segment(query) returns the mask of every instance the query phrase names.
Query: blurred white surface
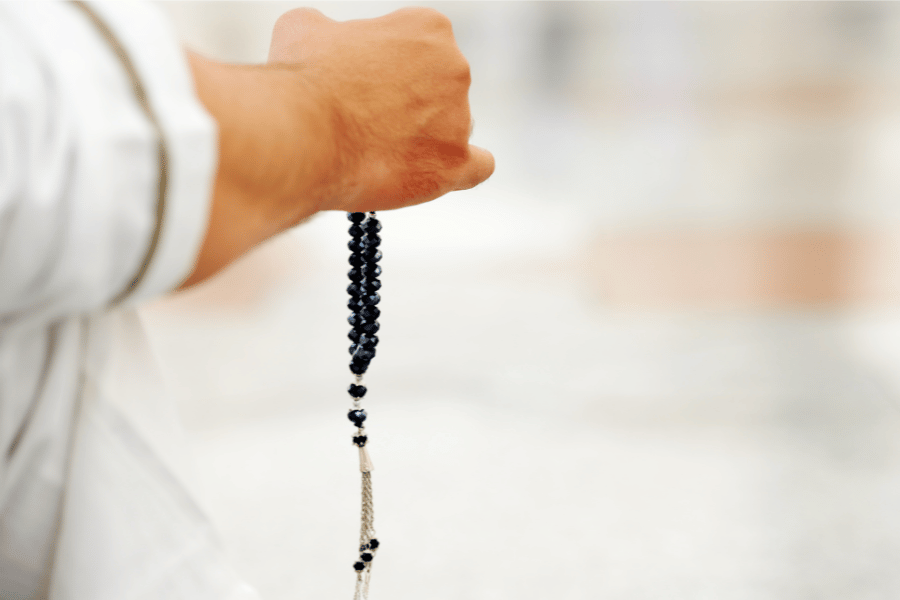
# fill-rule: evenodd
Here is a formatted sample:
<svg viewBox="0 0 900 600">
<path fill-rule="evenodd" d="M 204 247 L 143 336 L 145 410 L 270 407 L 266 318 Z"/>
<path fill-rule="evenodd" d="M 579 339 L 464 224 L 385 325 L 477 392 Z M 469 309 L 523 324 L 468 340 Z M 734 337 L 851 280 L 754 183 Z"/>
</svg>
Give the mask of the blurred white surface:
<svg viewBox="0 0 900 600">
<path fill-rule="evenodd" d="M 372 599 L 881 600 L 900 597 L 900 315 L 896 311 L 622 312 L 605 307 L 591 249 L 597 232 L 654 228 L 867 223 L 890 228 L 897 218 L 896 113 L 890 102 L 899 54 L 896 5 L 777 5 L 549 3 L 428 3 L 448 13 L 473 68 L 474 141 L 497 156 L 496 176 L 476 190 L 384 215 L 382 341 L 367 377 L 377 525 L 383 545 L 374 570 Z M 144 312 L 159 353 L 184 408 L 211 510 L 237 563 L 265 599 L 350 597 L 358 514 L 358 472 L 347 412 L 346 219 L 327 213 L 272 242 L 204 287 L 162 302 Z M 248 61 L 264 59 L 269 26 L 291 3 L 166 3 L 188 43 L 222 59 Z M 400 3 L 311 3 L 336 19 L 377 16 Z M 841 91 L 846 83 L 879 90 L 871 104 L 850 105 Z M 805 99 L 834 88 L 838 99 L 815 112 Z"/>
<path fill-rule="evenodd" d="M 491 194 L 490 183 L 480 191 L 397 213 L 384 213 L 384 282 L 379 353 L 368 375 L 371 448 L 375 463 L 376 521 L 383 544 L 375 571 L 373 598 L 562 598 L 869 599 L 900 594 L 900 434 L 896 387 L 878 367 L 893 368 L 900 344 L 881 327 L 898 321 L 887 314 L 848 318 L 835 314 L 622 314 L 604 310 L 579 283 L 579 219 L 548 219 L 525 200 Z M 357 520 L 358 473 L 347 421 L 344 216 L 328 213 L 283 237 L 205 288 L 170 300 L 145 313 L 183 404 L 212 511 L 239 565 L 266 599 L 347 596 Z M 254 282 L 252 272 L 270 252 L 283 270 Z M 255 297 L 231 304 L 210 302 L 250 285 Z"/>
</svg>

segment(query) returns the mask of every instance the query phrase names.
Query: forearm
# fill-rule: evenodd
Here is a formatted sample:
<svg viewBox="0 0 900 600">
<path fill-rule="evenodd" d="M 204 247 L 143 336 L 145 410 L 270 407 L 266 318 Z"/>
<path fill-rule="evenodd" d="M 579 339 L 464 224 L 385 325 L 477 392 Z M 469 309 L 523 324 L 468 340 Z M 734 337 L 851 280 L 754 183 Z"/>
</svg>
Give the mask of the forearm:
<svg viewBox="0 0 900 600">
<path fill-rule="evenodd" d="M 218 162 L 208 228 L 193 272 L 182 284 L 180 289 L 196 284 L 213 275 L 258 244 L 312 215 L 327 204 L 334 187 L 331 181 L 336 155 L 327 106 L 318 105 L 320 101 L 296 67 L 239 66 L 220 64 L 189 53 L 189 59 L 198 96 L 218 124 Z"/>
</svg>

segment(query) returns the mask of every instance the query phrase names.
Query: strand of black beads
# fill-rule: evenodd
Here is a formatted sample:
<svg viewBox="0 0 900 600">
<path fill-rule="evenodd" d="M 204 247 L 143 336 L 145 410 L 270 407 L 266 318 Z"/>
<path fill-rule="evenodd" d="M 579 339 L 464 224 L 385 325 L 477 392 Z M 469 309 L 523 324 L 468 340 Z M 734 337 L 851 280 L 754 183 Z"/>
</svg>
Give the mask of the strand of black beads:
<svg viewBox="0 0 900 600">
<path fill-rule="evenodd" d="M 363 479 L 363 494 L 359 558 L 353 565 L 357 575 L 357 587 L 355 598 L 366 598 L 368 590 L 368 580 L 375 551 L 379 543 L 375 537 L 371 490 L 371 475 L 372 465 L 366 449 L 368 438 L 364 426 L 367 416 L 360 404 L 368 389 L 363 385 L 363 376 L 376 353 L 378 324 L 381 282 L 379 278 L 381 270 L 377 263 L 381 260 L 382 254 L 379 249 L 381 224 L 372 212 L 367 215 L 363 213 L 349 213 L 348 218 L 351 222 L 349 233 L 351 238 L 348 247 L 351 253 L 348 260 L 351 268 L 348 274 L 350 281 L 347 290 L 349 296 L 348 307 L 351 312 L 348 321 L 352 327 L 348 336 L 352 343 L 348 349 L 351 355 L 350 368 L 355 378 L 347 390 L 353 401 L 353 407 L 348 413 L 348 419 L 358 428 L 352 440 L 360 451 L 360 468 Z"/>
</svg>

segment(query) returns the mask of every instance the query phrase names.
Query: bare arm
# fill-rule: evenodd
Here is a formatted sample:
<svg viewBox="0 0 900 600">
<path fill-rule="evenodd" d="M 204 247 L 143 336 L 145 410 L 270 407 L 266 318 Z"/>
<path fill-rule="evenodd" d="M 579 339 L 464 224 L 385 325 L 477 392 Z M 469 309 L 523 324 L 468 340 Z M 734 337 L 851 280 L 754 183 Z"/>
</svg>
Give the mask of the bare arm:
<svg viewBox="0 0 900 600">
<path fill-rule="evenodd" d="M 468 101 L 469 67 L 454 41 L 449 20 L 430 9 L 403 9 L 377 19 L 336 22 L 309 8 L 287 12 L 275 26 L 269 65 L 248 67 L 220 64 L 191 54 L 189 58 L 199 96 L 219 125 L 219 160 L 209 227 L 194 270 L 181 287 L 188 287 L 211 276 L 256 245 L 321 210 L 359 211 L 392 209 L 428 201 L 454 190 L 467 189 L 487 179 L 494 169 L 493 157 L 485 150 L 469 145 L 470 121 Z"/>
</svg>

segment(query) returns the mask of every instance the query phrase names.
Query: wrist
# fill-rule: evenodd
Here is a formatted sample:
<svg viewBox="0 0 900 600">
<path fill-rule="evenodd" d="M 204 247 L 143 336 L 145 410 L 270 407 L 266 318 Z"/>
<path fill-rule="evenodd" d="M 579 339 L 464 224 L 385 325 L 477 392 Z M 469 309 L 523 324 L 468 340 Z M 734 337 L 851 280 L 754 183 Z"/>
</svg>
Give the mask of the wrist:
<svg viewBox="0 0 900 600">
<path fill-rule="evenodd" d="M 247 66 L 222 64 L 192 55 L 191 62 L 201 101 L 214 116 L 219 126 L 219 166 L 217 177 L 234 189 L 243 192 L 257 210 L 278 221 L 296 221 L 311 215 L 327 202 L 326 196 L 336 159 L 330 120 L 315 88 L 306 81 L 298 67 Z"/>
<path fill-rule="evenodd" d="M 332 204 L 337 157 L 331 129 L 332 119 L 325 114 L 329 108 L 313 87 L 300 76 L 297 68 L 225 65 L 189 53 L 189 60 L 198 97 L 216 121 L 218 128 L 218 162 L 208 229 L 195 269 L 183 287 L 202 281 L 262 242 Z"/>
</svg>

